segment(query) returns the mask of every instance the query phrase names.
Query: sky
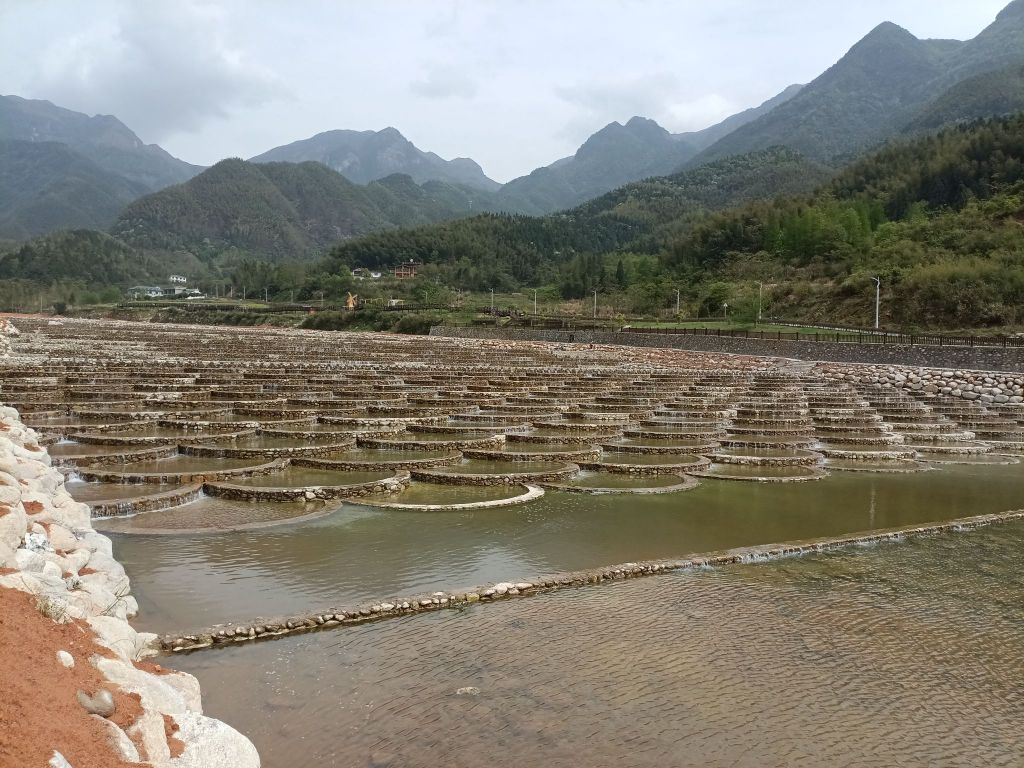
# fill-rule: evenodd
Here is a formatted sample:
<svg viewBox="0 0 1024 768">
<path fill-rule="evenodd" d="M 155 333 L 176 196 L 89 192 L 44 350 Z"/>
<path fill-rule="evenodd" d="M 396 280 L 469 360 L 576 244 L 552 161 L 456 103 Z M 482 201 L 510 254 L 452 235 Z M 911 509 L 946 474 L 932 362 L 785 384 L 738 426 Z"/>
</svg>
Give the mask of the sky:
<svg viewBox="0 0 1024 768">
<path fill-rule="evenodd" d="M 674 132 L 700 129 L 773 96 L 791 83 L 807 83 L 830 66 L 878 23 L 891 20 L 923 38 L 971 38 L 991 22 L 1010 0 L 501 0 L 0 0 L 0 93 L 43 99 L 88 114 L 115 114 L 147 143 L 157 143 L 183 160 L 207 166 L 225 157 L 248 157 L 325 130 L 397 128 L 418 147 L 446 158 L 471 157 L 501 183 L 572 153 L 587 137 L 607 124 L 642 114 Z"/>
</svg>

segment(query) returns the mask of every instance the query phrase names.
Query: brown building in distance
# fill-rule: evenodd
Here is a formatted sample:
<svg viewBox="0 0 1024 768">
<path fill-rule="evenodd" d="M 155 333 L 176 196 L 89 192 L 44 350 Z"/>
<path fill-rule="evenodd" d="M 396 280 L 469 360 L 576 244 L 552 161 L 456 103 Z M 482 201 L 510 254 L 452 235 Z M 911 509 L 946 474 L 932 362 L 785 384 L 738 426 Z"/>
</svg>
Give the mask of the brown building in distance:
<svg viewBox="0 0 1024 768">
<path fill-rule="evenodd" d="M 395 267 L 393 271 L 394 276 L 399 279 L 414 278 L 417 274 L 418 268 L 422 266 L 422 263 L 410 260 Z"/>
</svg>

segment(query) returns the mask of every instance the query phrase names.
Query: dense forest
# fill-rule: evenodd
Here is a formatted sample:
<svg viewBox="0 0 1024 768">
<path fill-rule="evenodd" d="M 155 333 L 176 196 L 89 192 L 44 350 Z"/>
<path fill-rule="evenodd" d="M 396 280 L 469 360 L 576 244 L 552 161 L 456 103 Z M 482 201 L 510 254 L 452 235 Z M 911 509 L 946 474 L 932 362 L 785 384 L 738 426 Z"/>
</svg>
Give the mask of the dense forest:
<svg viewBox="0 0 1024 768">
<path fill-rule="evenodd" d="M 1024 116 L 979 122 L 883 149 L 849 166 L 829 182 L 826 173 L 790 150 L 778 149 L 725 160 L 683 174 L 631 184 L 567 213 L 545 217 L 482 216 L 439 225 L 372 235 L 336 246 L 323 267 L 329 273 L 343 267 L 380 266 L 411 259 L 435 266 L 427 275 L 448 286 L 475 290 L 554 286 L 563 299 L 580 298 L 597 288 L 625 311 L 641 312 L 667 308 L 678 288 L 690 314 L 713 314 L 724 302 L 751 316 L 758 282 L 768 286 L 768 312 L 797 319 L 822 320 L 842 316 L 845 322 L 868 322 L 872 303 L 872 276 L 884 279 L 887 320 L 908 327 L 1000 325 L 1024 323 L 1020 306 L 1024 281 Z M 771 190 L 799 193 L 771 197 Z M 813 194 L 799 187 L 817 183 Z"/>
<path fill-rule="evenodd" d="M 434 266 L 434 278 L 458 289 L 509 291 L 521 286 L 541 286 L 552 283 L 563 287 L 563 298 L 578 298 L 596 287 L 609 287 L 600 275 L 607 259 L 594 256 L 619 252 L 627 262 L 636 260 L 627 254 L 656 255 L 672 232 L 685 230 L 704 213 L 774 194 L 809 190 L 829 179 L 828 172 L 789 149 L 775 148 L 741 157 L 730 158 L 687 172 L 633 183 L 566 212 L 542 217 L 490 214 L 424 227 L 380 233 L 336 245 L 324 266 L 329 273 L 341 266 L 350 268 L 387 266 L 410 260 Z M 621 283 L 627 283 L 615 260 Z"/>
<path fill-rule="evenodd" d="M 318 162 L 258 164 L 232 158 L 220 162 L 186 182 L 138 199 L 126 207 L 113 227 L 112 233 L 135 247 L 190 251 L 205 262 L 224 262 L 233 256 L 252 257 L 274 262 L 307 259 L 322 255 L 332 243 L 377 230 L 437 222 L 468 213 L 474 190 L 434 180 L 418 185 L 409 176 L 396 174 L 364 186 L 354 183 Z"/>
</svg>

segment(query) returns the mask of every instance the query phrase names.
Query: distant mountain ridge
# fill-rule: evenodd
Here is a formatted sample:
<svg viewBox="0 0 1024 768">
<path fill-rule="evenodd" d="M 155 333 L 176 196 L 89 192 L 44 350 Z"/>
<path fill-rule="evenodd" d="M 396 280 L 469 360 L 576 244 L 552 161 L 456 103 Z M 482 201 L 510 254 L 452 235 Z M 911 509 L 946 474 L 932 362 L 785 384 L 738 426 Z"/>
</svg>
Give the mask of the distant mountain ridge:
<svg viewBox="0 0 1024 768">
<path fill-rule="evenodd" d="M 944 115 L 948 123 L 978 117 L 978 102 L 958 113 L 957 104 L 966 93 L 961 88 L 954 97 L 946 94 L 968 79 L 1024 64 L 1024 0 L 1015 0 L 1001 12 L 995 21 L 970 41 L 922 40 L 890 21 L 879 25 L 855 45 L 838 62 L 800 91 L 795 97 L 720 139 L 690 161 L 691 166 L 736 154 L 742 154 L 775 145 L 786 145 L 819 162 L 840 163 L 902 134 L 907 127 L 930 122 L 920 117 L 933 103 L 945 99 Z"/>
<path fill-rule="evenodd" d="M 817 167 L 836 168 L 884 144 L 972 120 L 1024 111 L 1024 0 L 1015 0 L 972 40 L 922 40 L 891 22 L 880 24 L 809 85 L 792 85 L 759 106 L 741 112 L 703 130 L 674 134 L 644 116 L 610 123 L 589 137 L 575 153 L 501 186 L 487 177 L 477 163 L 464 157 L 448 160 L 418 148 L 394 128 L 372 131 L 331 130 L 257 155 L 252 162 L 301 164 L 313 162 L 342 176 L 348 186 L 329 176 L 316 177 L 311 169 L 238 174 L 238 190 L 221 183 L 212 199 L 211 179 L 227 180 L 229 164 L 196 186 L 131 207 L 141 197 L 189 181 L 203 169 L 177 159 L 156 145 L 147 145 L 114 116 L 89 116 L 42 101 L 0 96 L 0 239 L 23 240 L 65 228 L 126 231 L 133 237 L 195 249 L 198 229 L 212 233 L 199 238 L 234 249 L 247 242 L 265 255 L 317 253 L 330 243 L 381 229 L 423 224 L 478 212 L 542 214 L 571 210 L 623 187 L 723 160 L 786 146 Z M 305 199 L 311 190 L 320 190 L 337 209 Z M 272 220 L 265 228 L 258 220 L 259 209 Z M 275 184 L 294 185 L 287 194 Z M 141 223 L 140 235 L 127 222 Z"/>
<path fill-rule="evenodd" d="M 746 110 L 704 130 L 674 135 L 652 120 L 635 116 L 625 124 L 610 123 L 588 139 L 573 156 L 535 170 L 531 174 L 513 180 L 501 188 L 493 205 L 498 209 L 539 215 L 570 208 L 621 186 L 644 178 L 671 174 L 720 137 L 755 119 L 796 96 L 803 86 L 793 85 L 760 106 Z"/>
<path fill-rule="evenodd" d="M 63 228 L 105 229 L 112 223 L 124 205 L 141 195 L 188 179 L 202 169 L 177 159 L 156 145 L 146 145 L 129 128 L 112 116 L 91 116 L 58 107 L 47 101 L 29 100 L 14 96 L 0 96 L 0 238 L 25 239 Z"/>
<path fill-rule="evenodd" d="M 379 131 L 332 130 L 270 150 L 249 159 L 254 163 L 312 161 L 319 162 L 358 184 L 367 184 L 394 174 L 406 174 L 419 184 L 429 181 L 443 181 L 491 191 L 497 190 L 501 185 L 487 177 L 476 162 L 467 158 L 444 159 L 434 153 L 420 150 L 396 129 L 389 127 Z"/>
<path fill-rule="evenodd" d="M 473 190 L 436 181 L 418 185 L 407 175 L 395 175 L 360 186 L 320 163 L 254 163 L 235 158 L 222 161 L 183 184 L 176 185 L 138 199 L 126 207 L 110 231 L 114 236 L 136 248 L 188 252 L 206 261 L 231 251 L 274 261 L 310 259 L 337 241 L 379 230 L 433 223 L 468 213 Z"/>
<path fill-rule="evenodd" d="M 90 116 L 54 105 L 48 101 L 24 99 L 17 96 L 2 96 L 0 100 L 0 138 L 33 142 L 45 141 L 62 143 L 92 160 L 105 169 L 152 190 L 187 180 L 202 170 L 201 166 L 192 165 L 174 157 L 158 146 L 144 144 L 135 133 L 113 116 L 107 115 Z"/>
</svg>

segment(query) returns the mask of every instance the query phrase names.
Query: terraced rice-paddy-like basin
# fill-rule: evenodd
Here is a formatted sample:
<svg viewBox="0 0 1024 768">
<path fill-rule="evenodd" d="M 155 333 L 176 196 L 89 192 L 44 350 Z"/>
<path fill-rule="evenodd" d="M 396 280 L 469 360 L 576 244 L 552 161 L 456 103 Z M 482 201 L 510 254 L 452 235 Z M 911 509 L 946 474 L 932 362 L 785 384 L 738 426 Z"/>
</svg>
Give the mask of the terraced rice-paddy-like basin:
<svg viewBox="0 0 1024 768">
<path fill-rule="evenodd" d="M 71 481 L 66 483 L 66 488 L 75 500 L 87 503 L 100 501 L 128 499 L 165 492 L 180 487 L 176 484 L 128 484 L 120 483 Z"/>
<path fill-rule="evenodd" d="M 282 503 L 255 505 L 248 502 L 209 497 L 204 497 L 197 501 L 171 509 L 144 513 L 127 517 L 107 518 L 97 522 L 96 527 L 106 533 L 129 535 L 149 535 L 172 534 L 180 536 L 190 536 L 248 530 L 253 531 L 299 521 L 311 521 L 327 515 L 335 510 L 330 507 L 313 507 L 300 503 Z"/>
<path fill-rule="evenodd" d="M 473 587 L 741 547 L 935 523 L 1024 506 L 1024 466 L 1000 454 L 1024 449 L 1024 443 L 982 439 L 970 429 L 982 423 L 1007 436 L 1012 415 L 965 401 L 888 392 L 825 378 L 819 369 L 776 360 L 645 350 L 476 342 L 383 336 L 97 324 L 69 321 L 61 327 L 27 324 L 0 372 L 0 390 L 26 402 L 38 390 L 40 441 L 85 432 L 95 443 L 58 442 L 52 460 L 72 477 L 101 478 L 104 482 L 69 482 L 69 491 L 115 517 L 96 522 L 109 532 L 141 606 L 138 628 L 169 634 L 318 613 Z M 783 625 L 779 642 L 788 643 L 808 622 L 743 622 L 745 655 L 702 676 L 685 665 L 707 662 L 720 624 L 734 641 L 728 617 L 692 606 L 692 578 L 669 591 L 657 580 L 586 591 L 542 596 L 523 609 L 469 606 L 360 628 L 331 620 L 333 631 L 175 658 L 170 663 L 195 666 L 208 692 L 222 675 L 239 675 L 241 696 L 213 696 L 212 715 L 227 715 L 262 743 L 268 767 L 327 764 L 467 764 L 503 760 L 480 745 L 511 727 L 516 737 L 501 755 L 522 755 L 531 764 L 668 764 L 681 753 L 703 764 L 744 759 L 729 747 L 750 731 L 748 719 L 729 719 L 752 699 L 775 714 L 781 686 L 756 690 L 715 685 L 772 672 L 771 655 L 758 644 Z M 601 656 L 633 670 L 611 690 L 607 665 L 563 664 L 529 655 L 562 625 L 573 647 L 602 645 Z M 338 694 L 370 680 L 388 703 L 422 689 L 410 712 L 387 703 L 369 721 L 303 681 L 309 678 Z M 719 750 L 689 731 L 680 753 L 672 735 L 696 716 L 687 698 L 691 680 L 714 692 Z M 888 687 L 857 703 L 870 721 L 892 705 L 914 705 L 912 664 L 885 681 L 907 698 L 891 699 Z M 829 574 L 814 597 L 854 622 L 856 606 L 835 606 L 850 583 Z M 880 738 L 870 743 L 892 764 L 942 760 Z M 507 655 L 492 667 L 462 661 L 493 651 L 482 638 L 496 634 Z M 545 738 L 536 711 L 558 719 L 566 750 Z M 291 451 L 294 456 L 231 457 L 231 446 Z M 841 735 L 817 731 L 815 757 L 832 754 Z M 929 689 L 928 702 L 956 702 L 963 686 Z M 725 590 L 706 604 L 746 606 L 744 595 Z M 898 604 L 885 612 L 887 626 L 913 622 Z M 824 690 L 860 684 L 848 669 Z M 227 487 L 252 493 L 250 501 L 215 495 Z M 535 679 L 562 681 L 571 695 L 565 698 Z M 809 723 L 792 712 L 764 727 Z M 589 728 L 588 711 L 596 703 L 604 730 Z M 149 510 L 134 501 L 154 496 L 171 500 Z M 702 650 L 678 641 L 696 634 L 709 640 Z M 356 443 L 318 453 L 338 435 Z M 102 463 L 83 467 L 75 457 L 101 455 Z M 457 653 L 443 631 L 456 621 Z M 641 718 L 634 691 L 654 708 Z M 658 644 L 665 631 L 675 638 L 669 653 Z M 147 449 L 177 453 L 138 459 Z M 392 486 L 359 497 L 376 482 Z M 294 677 L 282 682 L 282 658 Z"/>
</svg>

